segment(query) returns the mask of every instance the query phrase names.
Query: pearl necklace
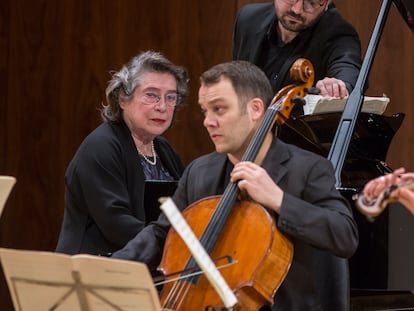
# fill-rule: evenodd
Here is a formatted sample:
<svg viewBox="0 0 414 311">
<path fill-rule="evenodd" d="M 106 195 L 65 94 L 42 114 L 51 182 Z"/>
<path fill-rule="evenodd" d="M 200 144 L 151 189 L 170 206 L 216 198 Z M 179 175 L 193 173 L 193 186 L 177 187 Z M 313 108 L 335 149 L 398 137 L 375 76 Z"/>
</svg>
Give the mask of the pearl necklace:
<svg viewBox="0 0 414 311">
<path fill-rule="evenodd" d="M 151 165 L 156 165 L 157 160 L 155 152 L 154 144 L 152 140 L 151 145 L 151 147 L 153 159 L 153 161 L 151 161 L 143 152 L 142 153 L 138 147 L 136 147 L 139 154 L 143 157 L 145 161 Z"/>
</svg>

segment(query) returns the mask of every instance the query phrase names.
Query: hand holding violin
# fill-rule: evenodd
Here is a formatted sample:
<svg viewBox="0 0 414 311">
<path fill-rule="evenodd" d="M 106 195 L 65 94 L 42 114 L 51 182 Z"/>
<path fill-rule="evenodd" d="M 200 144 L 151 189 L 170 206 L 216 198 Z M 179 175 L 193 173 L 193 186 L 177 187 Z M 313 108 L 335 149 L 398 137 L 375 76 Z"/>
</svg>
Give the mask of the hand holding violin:
<svg viewBox="0 0 414 311">
<path fill-rule="evenodd" d="M 368 216 L 377 216 L 385 207 L 389 203 L 398 201 L 402 204 L 414 215 L 414 172 L 408 172 L 406 173 L 404 168 L 399 168 L 393 172 L 373 179 L 367 183 L 357 201 L 357 206 L 362 212 Z"/>
</svg>

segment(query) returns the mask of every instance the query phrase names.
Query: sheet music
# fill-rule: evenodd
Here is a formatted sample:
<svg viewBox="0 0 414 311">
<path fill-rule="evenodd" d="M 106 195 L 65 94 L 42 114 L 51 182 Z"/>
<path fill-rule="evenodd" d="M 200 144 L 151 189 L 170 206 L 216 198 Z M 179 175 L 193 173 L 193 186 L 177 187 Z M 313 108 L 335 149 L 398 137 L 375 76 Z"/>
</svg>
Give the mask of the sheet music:
<svg viewBox="0 0 414 311">
<path fill-rule="evenodd" d="M 22 250 L 0 248 L 0 259 L 14 305 L 16 311 L 50 310 L 63 311 L 160 311 L 159 298 L 149 271 L 145 264 L 137 262 L 83 254 L 71 256 L 64 254 L 50 252 Z"/>
<path fill-rule="evenodd" d="M 303 98 L 305 98 L 306 103 L 303 107 L 304 111 L 304 115 L 323 113 L 338 112 L 342 112 L 344 109 L 347 99 L 348 98 L 339 98 L 327 96 L 313 95 L 307 95 Z M 387 96 L 377 97 L 373 97 L 365 96 L 361 111 L 367 113 L 371 113 L 381 115 L 383 114 L 390 100 Z"/>
</svg>

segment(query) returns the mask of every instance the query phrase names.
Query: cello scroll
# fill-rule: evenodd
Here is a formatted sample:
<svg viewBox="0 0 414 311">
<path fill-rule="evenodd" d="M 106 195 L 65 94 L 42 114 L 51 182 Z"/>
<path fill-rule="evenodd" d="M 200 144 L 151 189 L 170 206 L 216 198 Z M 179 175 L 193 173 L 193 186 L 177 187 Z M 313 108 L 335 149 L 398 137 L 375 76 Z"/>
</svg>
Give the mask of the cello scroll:
<svg viewBox="0 0 414 311">
<path fill-rule="evenodd" d="M 296 84 L 287 85 L 278 92 L 273 99 L 270 106 L 274 106 L 276 102 L 277 103 L 283 100 L 283 107 L 279 110 L 275 120 L 278 125 L 282 125 L 290 116 L 293 108 L 295 104 L 304 100 L 305 95 L 307 95 L 312 88 L 314 81 L 314 69 L 312 64 L 308 59 L 301 58 L 296 60 L 290 69 L 290 75 L 292 79 L 296 81 Z"/>
</svg>

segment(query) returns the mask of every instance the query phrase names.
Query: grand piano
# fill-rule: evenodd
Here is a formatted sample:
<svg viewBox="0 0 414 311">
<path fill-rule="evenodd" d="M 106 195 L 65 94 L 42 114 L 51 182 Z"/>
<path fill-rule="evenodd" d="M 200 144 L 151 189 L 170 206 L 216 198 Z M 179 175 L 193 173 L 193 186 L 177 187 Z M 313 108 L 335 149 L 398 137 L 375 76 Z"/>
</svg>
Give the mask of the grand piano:
<svg viewBox="0 0 414 311">
<path fill-rule="evenodd" d="M 289 119 L 278 129 L 277 136 L 283 140 L 324 156 L 330 159 L 335 169 L 337 181 L 336 186 L 351 204 L 359 229 L 360 241 L 358 249 L 350 261 L 351 311 L 385 310 L 414 310 L 414 244 L 410 241 L 414 234 L 414 217 L 402 206 L 396 203 L 374 219 L 368 219 L 356 209 L 353 198 L 359 193 L 368 180 L 392 171 L 385 161 L 391 141 L 404 120 L 404 113 L 399 113 L 389 116 L 379 115 L 361 112 L 366 83 L 373 60 L 391 5 L 395 5 L 409 28 L 414 32 L 414 0 L 384 0 L 382 4 L 355 88 L 349 97 L 343 112 L 301 116 Z"/>
</svg>

